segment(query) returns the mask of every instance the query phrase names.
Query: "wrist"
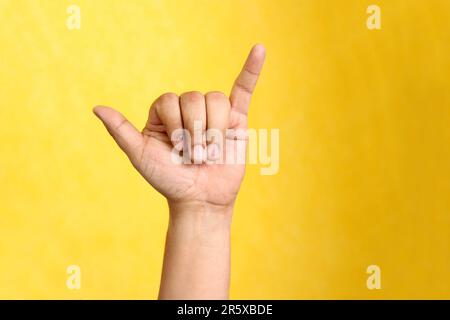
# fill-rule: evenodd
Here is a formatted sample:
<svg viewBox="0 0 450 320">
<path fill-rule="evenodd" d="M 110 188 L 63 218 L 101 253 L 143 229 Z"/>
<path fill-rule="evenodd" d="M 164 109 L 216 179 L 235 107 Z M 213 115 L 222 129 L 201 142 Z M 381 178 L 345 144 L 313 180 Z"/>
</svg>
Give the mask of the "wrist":
<svg viewBox="0 0 450 320">
<path fill-rule="evenodd" d="M 168 201 L 169 211 L 171 221 L 185 220 L 188 219 L 198 220 L 202 220 L 206 219 L 211 221 L 214 220 L 218 223 L 231 223 L 231 219 L 234 207 L 234 203 L 226 205 L 219 205 L 211 204 L 206 202 L 194 200 L 195 201 L 190 201 L 178 202 Z"/>
<path fill-rule="evenodd" d="M 178 238 L 189 243 L 196 243 L 201 245 L 214 246 L 224 246 L 228 245 L 230 234 L 232 215 L 233 209 L 233 205 L 225 206 L 219 206 L 201 202 L 191 201 L 193 202 L 169 202 L 169 208 L 170 214 L 168 232 L 169 236 Z"/>
</svg>

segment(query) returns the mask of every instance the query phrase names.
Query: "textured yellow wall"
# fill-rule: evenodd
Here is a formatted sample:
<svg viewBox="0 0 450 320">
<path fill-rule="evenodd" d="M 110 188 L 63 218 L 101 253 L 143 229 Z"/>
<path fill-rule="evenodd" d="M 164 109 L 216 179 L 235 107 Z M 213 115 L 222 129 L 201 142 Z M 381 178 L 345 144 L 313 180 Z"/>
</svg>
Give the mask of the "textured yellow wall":
<svg viewBox="0 0 450 320">
<path fill-rule="evenodd" d="M 236 208 L 233 229 L 232 276 L 231 298 L 450 298 L 450 1 L 420 0 L 198 1 L 109 1 L 0 0 L 0 298 L 156 298 L 158 289 L 167 219 L 166 203 L 134 170 L 90 110 L 96 104 L 114 105 L 139 127 L 143 126 L 151 101 L 164 91 L 219 90 L 228 91 L 251 45 L 259 41 L 267 46 L 267 61 L 251 107 L 251 128 L 280 128 L 280 172 L 274 176 L 260 176 L 258 166 L 250 166 Z M 372 3 L 382 7 L 382 30 L 368 31 L 366 7 Z M 82 267 L 82 290 L 68 290 L 66 268 L 73 263 Z M 373 263 L 381 267 L 382 290 L 368 290 L 366 268 Z M 81 30 L 68 30 L 66 9 L 71 3 L 81 7 Z"/>
</svg>

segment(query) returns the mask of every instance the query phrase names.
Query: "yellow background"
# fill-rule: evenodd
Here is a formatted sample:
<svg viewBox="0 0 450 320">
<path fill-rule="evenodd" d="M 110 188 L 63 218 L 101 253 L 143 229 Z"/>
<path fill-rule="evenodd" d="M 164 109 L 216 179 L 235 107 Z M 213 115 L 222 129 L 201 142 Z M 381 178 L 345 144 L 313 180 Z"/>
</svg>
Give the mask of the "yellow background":
<svg viewBox="0 0 450 320">
<path fill-rule="evenodd" d="M 157 298 L 167 218 L 166 201 L 139 176 L 90 110 L 95 104 L 113 105 L 141 129 L 144 124 L 151 101 L 165 91 L 214 90 L 228 91 L 250 47 L 258 41 L 267 46 L 267 61 L 251 106 L 250 123 L 251 128 L 280 128 L 280 172 L 274 176 L 260 176 L 258 166 L 250 166 L 237 203 L 233 225 L 231 298 L 450 298 L 450 1 L 431 0 L 187 1 L 81 1 L 0 0 L 0 298 L 146 298 Z M 372 3 L 382 7 L 382 31 L 369 31 L 366 27 L 366 7 Z M 66 268 L 73 263 L 82 269 L 82 287 L 78 292 L 66 289 Z M 382 290 L 366 289 L 366 268 L 373 263 L 381 267 Z M 81 7 L 81 29 L 70 31 L 66 26 L 67 8 L 71 3 Z"/>
</svg>

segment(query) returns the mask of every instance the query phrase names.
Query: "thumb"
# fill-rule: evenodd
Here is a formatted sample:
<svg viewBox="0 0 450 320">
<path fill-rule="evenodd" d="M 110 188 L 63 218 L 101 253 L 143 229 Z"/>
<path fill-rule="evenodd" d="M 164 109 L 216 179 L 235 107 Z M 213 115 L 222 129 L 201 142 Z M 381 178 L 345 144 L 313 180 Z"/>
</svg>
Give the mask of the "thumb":
<svg viewBox="0 0 450 320">
<path fill-rule="evenodd" d="M 93 110 L 94 114 L 101 120 L 110 134 L 119 146 L 127 155 L 134 164 L 137 159 L 139 154 L 141 154 L 144 140 L 142 134 L 119 112 L 109 107 L 101 106 L 96 106 Z"/>
</svg>

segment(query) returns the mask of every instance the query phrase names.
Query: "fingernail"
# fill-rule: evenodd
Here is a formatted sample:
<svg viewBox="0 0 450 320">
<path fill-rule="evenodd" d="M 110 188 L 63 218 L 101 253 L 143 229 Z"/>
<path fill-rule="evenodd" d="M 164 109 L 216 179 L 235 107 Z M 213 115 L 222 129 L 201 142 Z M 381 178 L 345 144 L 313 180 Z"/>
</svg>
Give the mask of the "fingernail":
<svg viewBox="0 0 450 320">
<path fill-rule="evenodd" d="M 183 135 L 179 135 L 174 141 L 173 139 L 174 148 L 178 151 L 182 151 L 183 149 Z"/>
<path fill-rule="evenodd" d="M 195 145 L 194 148 L 193 152 L 194 158 L 194 163 L 197 164 L 201 164 L 203 161 L 203 149 L 202 145 Z"/>
<path fill-rule="evenodd" d="M 207 145 L 207 151 L 208 159 L 211 160 L 218 160 L 220 157 L 220 150 L 219 146 L 215 143 L 214 143 Z"/>
</svg>

